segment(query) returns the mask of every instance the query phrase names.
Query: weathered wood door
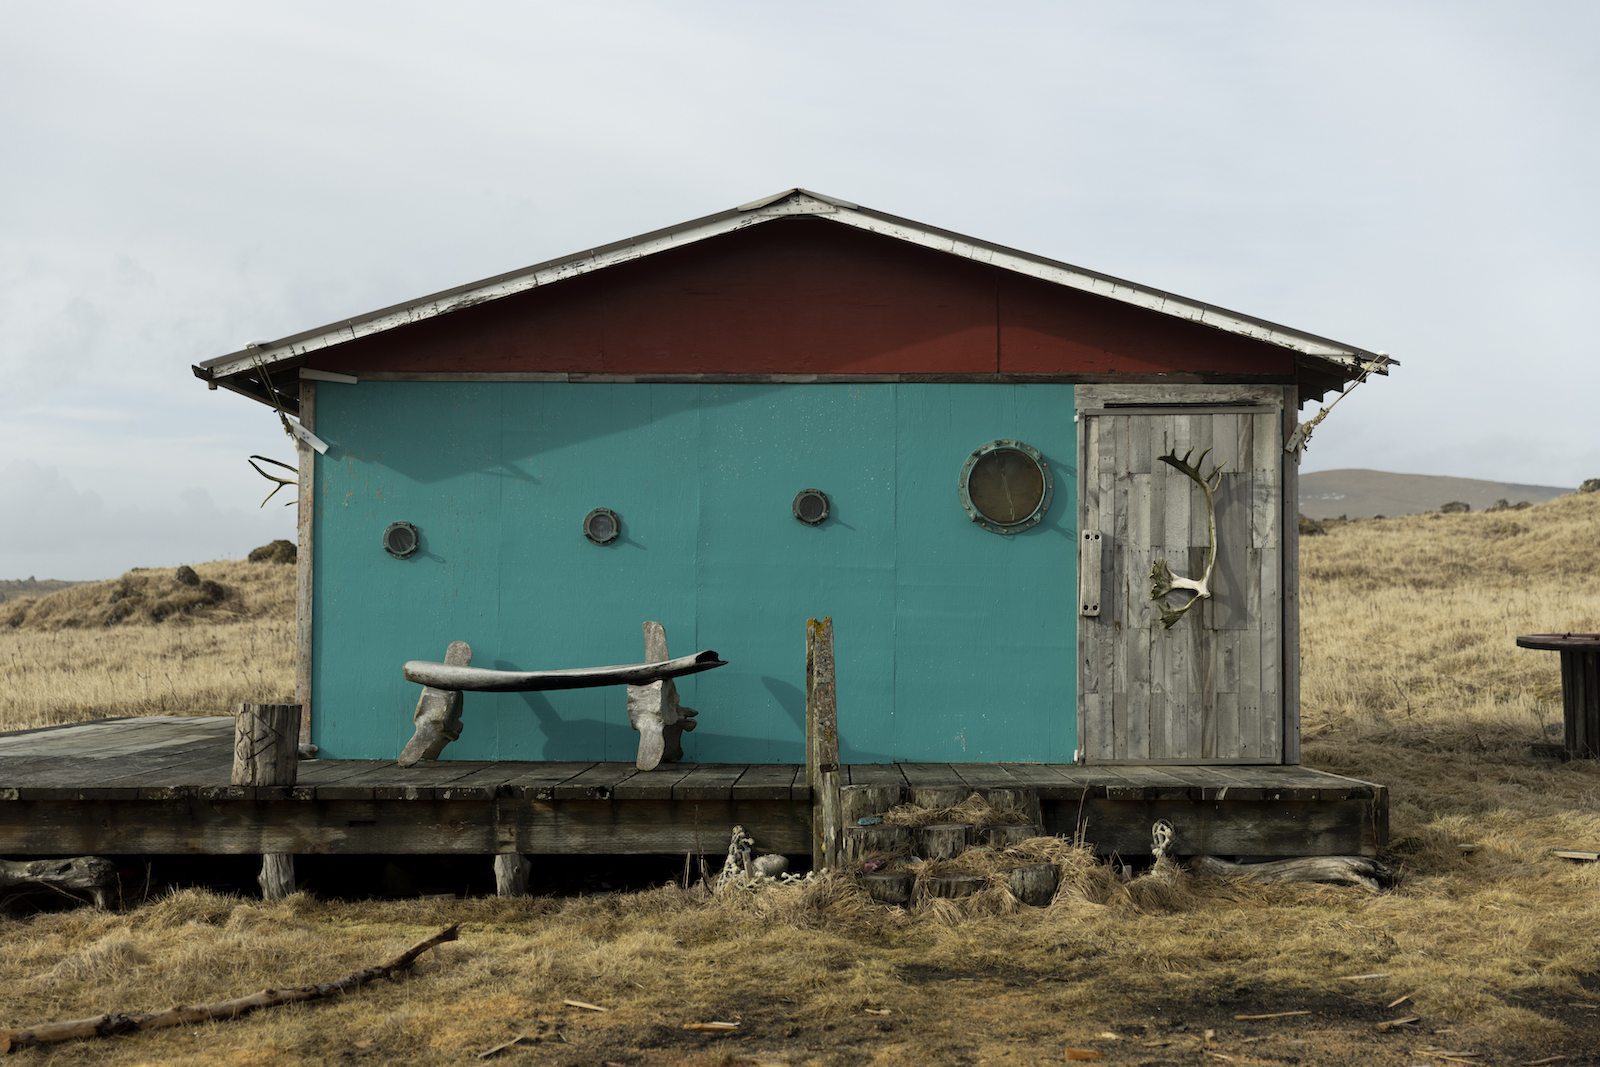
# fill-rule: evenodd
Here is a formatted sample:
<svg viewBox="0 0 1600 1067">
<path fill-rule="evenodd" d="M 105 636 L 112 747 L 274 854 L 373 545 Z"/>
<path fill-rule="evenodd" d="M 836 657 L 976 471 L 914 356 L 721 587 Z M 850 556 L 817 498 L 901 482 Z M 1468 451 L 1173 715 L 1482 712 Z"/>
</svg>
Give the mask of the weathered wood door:
<svg viewBox="0 0 1600 1067">
<path fill-rule="evenodd" d="M 1273 763 L 1298 761 L 1297 747 L 1284 744 L 1299 724 L 1289 721 L 1285 664 L 1285 601 L 1284 538 L 1286 478 L 1292 483 L 1294 462 L 1282 450 L 1286 390 L 1281 386 L 1080 386 L 1077 393 L 1080 484 L 1079 760 L 1094 763 Z M 1214 495 L 1217 553 L 1207 598 L 1167 629 L 1152 595 L 1152 565 L 1164 557 L 1175 576 L 1201 578 L 1209 539 L 1205 493 L 1194 479 L 1159 459 L 1166 454 L 1183 458 L 1189 452 L 1204 476 L 1220 463 L 1220 481 Z M 1192 594 L 1174 591 L 1167 602 L 1180 608 Z"/>
</svg>

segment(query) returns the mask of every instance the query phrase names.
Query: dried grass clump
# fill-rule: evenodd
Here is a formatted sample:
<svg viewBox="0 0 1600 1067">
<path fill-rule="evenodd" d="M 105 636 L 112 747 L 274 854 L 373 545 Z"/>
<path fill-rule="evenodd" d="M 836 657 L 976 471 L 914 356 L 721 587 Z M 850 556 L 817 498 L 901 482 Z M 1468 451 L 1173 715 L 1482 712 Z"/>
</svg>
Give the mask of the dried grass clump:
<svg viewBox="0 0 1600 1067">
<path fill-rule="evenodd" d="M 1046 863 L 1056 866 L 1059 876 L 1057 890 L 1047 909 L 1075 912 L 1087 906 L 1115 909 L 1130 914 L 1182 911 L 1194 905 L 1195 899 L 1187 874 L 1165 857 L 1147 872 L 1136 876 L 1116 864 L 1097 858 L 1089 846 L 1058 837 L 1041 836 L 1001 850 L 974 846 L 953 859 L 915 860 L 904 865 L 914 876 L 913 905 L 919 918 L 948 923 L 983 916 L 1006 916 L 1036 912 L 1013 895 L 1006 873 L 1017 867 Z M 987 883 L 978 893 L 955 901 L 932 896 L 929 880 L 937 876 L 955 873 L 983 875 Z"/>
<path fill-rule="evenodd" d="M 970 824 L 980 828 L 995 825 L 1014 825 L 1029 821 L 1028 815 L 1018 808 L 997 806 L 990 798 L 974 791 L 957 805 L 939 808 L 922 807 L 912 804 L 901 804 L 882 814 L 883 822 L 913 827 L 950 823 Z"/>
</svg>

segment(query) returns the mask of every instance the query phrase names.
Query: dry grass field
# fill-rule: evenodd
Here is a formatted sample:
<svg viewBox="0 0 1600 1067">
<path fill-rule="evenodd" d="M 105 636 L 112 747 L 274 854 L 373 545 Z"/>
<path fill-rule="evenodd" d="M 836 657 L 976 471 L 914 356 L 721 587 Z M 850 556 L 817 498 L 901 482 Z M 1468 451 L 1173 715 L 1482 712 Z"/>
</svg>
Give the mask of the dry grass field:
<svg viewBox="0 0 1600 1067">
<path fill-rule="evenodd" d="M 384 959 L 451 922 L 463 922 L 462 939 L 423 956 L 413 975 L 330 1001 L 265 1012 L 245 1020 L 22 1051 L 17 1064 L 473 1063 L 489 1048 L 526 1032 L 498 1061 L 543 1065 L 1060 1064 L 1079 1048 L 1109 1064 L 1580 1064 L 1600 1059 L 1600 947 L 1587 931 L 1600 924 L 1600 866 L 1552 858 L 1550 848 L 1600 849 L 1600 773 L 1593 764 L 1533 761 L 1528 746 L 1561 720 L 1557 656 L 1514 648 L 1517 633 L 1600 629 L 1600 493 L 1506 514 L 1427 515 L 1340 525 L 1302 542 L 1305 761 L 1391 786 L 1397 888 L 1381 895 L 1350 887 L 1251 884 L 1156 870 L 1125 880 L 1083 853 L 1060 849 L 1069 877 L 1050 908 L 1018 908 L 992 892 L 973 905 L 903 910 L 869 905 L 846 880 L 718 894 L 699 884 L 612 895 L 345 903 L 298 895 L 274 904 L 186 889 L 122 911 L 63 910 L 0 919 L 0 1026 L 218 1000 L 270 985 L 329 980 Z M 212 711 L 288 681 L 286 571 L 208 570 L 241 604 L 278 604 L 232 622 L 174 619 L 84 629 L 0 628 L 0 663 L 9 687 L 0 726 L 142 711 Z M 129 673 L 118 686 L 66 682 L 48 676 L 78 654 Z M 141 693 L 152 663 L 174 676 L 167 703 Z M 247 593 L 255 574 L 285 583 L 284 594 Z M 739 1023 L 722 1035 L 683 1029 L 713 1019 Z M 1416 1023 L 1380 1031 L 1375 1024 L 1410 1015 Z M 259 677 L 240 675 L 247 654 Z"/>
<path fill-rule="evenodd" d="M 13 599 L 0 605 L 0 729 L 21 729 L 110 717 L 147 714 L 224 714 L 241 702 L 293 702 L 293 565 L 231 561 L 201 564 L 193 568 L 198 583 L 177 582 L 174 568 L 135 569 L 115 580 L 77 585 L 42 597 Z"/>
</svg>

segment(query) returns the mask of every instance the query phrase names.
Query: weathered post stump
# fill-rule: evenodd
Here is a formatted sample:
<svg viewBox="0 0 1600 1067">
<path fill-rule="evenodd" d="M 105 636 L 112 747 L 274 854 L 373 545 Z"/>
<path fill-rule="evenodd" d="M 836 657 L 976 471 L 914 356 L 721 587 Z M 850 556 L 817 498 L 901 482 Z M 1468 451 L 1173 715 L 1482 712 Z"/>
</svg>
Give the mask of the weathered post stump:
<svg viewBox="0 0 1600 1067">
<path fill-rule="evenodd" d="M 986 879 L 983 875 L 954 873 L 930 876 L 924 881 L 929 897 L 957 899 L 975 894 L 984 886 Z"/>
<path fill-rule="evenodd" d="M 918 854 L 924 859 L 950 859 L 960 854 L 967 846 L 972 827 L 966 823 L 929 824 L 918 828 L 916 835 Z"/>
<path fill-rule="evenodd" d="M 995 788 L 984 791 L 985 798 L 997 809 L 1006 812 L 1020 812 L 1027 823 L 1042 823 L 1042 813 L 1037 791 L 1030 789 Z"/>
<path fill-rule="evenodd" d="M 1016 824 L 997 824 L 987 827 L 984 832 L 985 843 L 996 849 L 1003 849 L 1041 835 L 1040 827 L 1034 823 L 1020 823 Z"/>
<path fill-rule="evenodd" d="M 909 872 L 897 871 L 864 874 L 861 878 L 861 884 L 874 901 L 887 904 L 904 904 L 910 900 L 912 885 L 912 878 Z"/>
<path fill-rule="evenodd" d="M 903 802 L 904 787 L 891 785 L 853 785 L 840 787 L 841 818 L 846 827 L 857 825 L 859 819 L 882 814 Z"/>
<path fill-rule="evenodd" d="M 973 791 L 969 787 L 959 786 L 915 786 L 909 788 L 909 802 L 919 807 L 936 810 L 954 807 L 970 796 Z"/>
<path fill-rule="evenodd" d="M 1005 872 L 1011 892 L 1024 904 L 1037 907 L 1048 905 L 1053 898 L 1059 883 L 1059 870 L 1053 863 L 1039 863 L 1012 868 Z"/>
<path fill-rule="evenodd" d="M 883 823 L 870 826 L 846 826 L 844 837 L 844 862 L 850 869 L 859 870 L 863 862 L 873 854 L 898 854 L 907 851 L 910 846 L 910 832 L 907 826 Z"/>
<path fill-rule="evenodd" d="M 234 758 L 231 783 L 235 785 L 252 786 L 294 785 L 297 773 L 301 707 L 297 704 L 246 704 L 240 704 L 236 718 Z"/>
<path fill-rule="evenodd" d="M 297 704 L 245 704 L 239 706 L 236 716 L 235 743 L 231 781 L 232 785 L 256 787 L 295 785 L 297 772 L 302 708 Z M 265 900 L 282 899 L 294 890 L 293 854 L 264 854 L 262 871 L 258 877 Z"/>
</svg>

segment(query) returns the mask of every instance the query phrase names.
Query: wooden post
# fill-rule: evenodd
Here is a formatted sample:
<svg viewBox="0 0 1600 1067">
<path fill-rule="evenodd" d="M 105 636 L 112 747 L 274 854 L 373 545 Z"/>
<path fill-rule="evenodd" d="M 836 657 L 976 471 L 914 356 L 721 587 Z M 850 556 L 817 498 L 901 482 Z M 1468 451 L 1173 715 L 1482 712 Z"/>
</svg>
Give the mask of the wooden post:
<svg viewBox="0 0 1600 1067">
<path fill-rule="evenodd" d="M 516 853 L 495 855 L 494 861 L 497 895 L 504 897 L 519 897 L 526 896 L 528 891 L 528 875 L 531 869 L 531 862 L 525 857 Z"/>
<path fill-rule="evenodd" d="M 820 870 L 838 863 L 840 831 L 839 758 L 832 619 L 827 617 L 821 620 L 808 619 L 806 633 L 807 763 L 807 783 L 812 792 L 813 832 L 813 867 Z"/>
<path fill-rule="evenodd" d="M 315 453 L 306 442 L 296 439 L 298 493 L 297 524 L 295 652 L 295 699 L 303 708 L 300 742 L 310 744 L 312 715 L 311 699 L 313 643 L 313 567 L 314 561 Z M 300 384 L 300 423 L 306 430 L 315 432 L 316 416 L 316 382 L 303 380 Z"/>
<path fill-rule="evenodd" d="M 240 786 L 291 786 L 295 784 L 298 764 L 302 708 L 297 704 L 245 704 L 239 706 L 236 717 L 234 756 L 231 783 Z M 272 900 L 287 896 L 294 888 L 293 854 L 265 854 L 259 879 L 265 899 Z"/>
</svg>

